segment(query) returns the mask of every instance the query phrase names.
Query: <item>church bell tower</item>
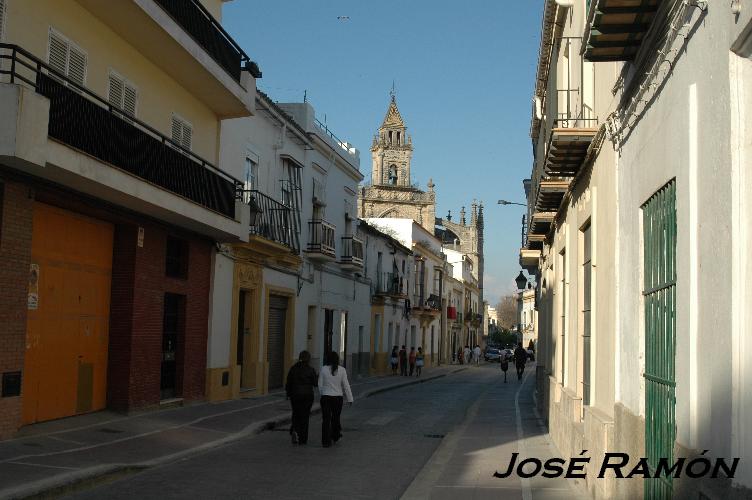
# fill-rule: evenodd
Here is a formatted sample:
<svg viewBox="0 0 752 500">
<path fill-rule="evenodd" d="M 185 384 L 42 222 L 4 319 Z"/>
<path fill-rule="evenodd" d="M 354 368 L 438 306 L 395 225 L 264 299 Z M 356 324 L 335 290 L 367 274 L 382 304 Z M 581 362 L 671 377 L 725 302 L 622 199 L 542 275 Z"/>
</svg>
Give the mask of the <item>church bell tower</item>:
<svg viewBox="0 0 752 500">
<path fill-rule="evenodd" d="M 412 142 L 406 131 L 406 127 L 398 109 L 395 96 L 392 91 L 390 104 L 385 117 L 373 141 L 371 149 L 372 155 L 372 183 L 375 185 L 408 187 L 412 185 L 410 167 L 412 152 Z"/>
</svg>

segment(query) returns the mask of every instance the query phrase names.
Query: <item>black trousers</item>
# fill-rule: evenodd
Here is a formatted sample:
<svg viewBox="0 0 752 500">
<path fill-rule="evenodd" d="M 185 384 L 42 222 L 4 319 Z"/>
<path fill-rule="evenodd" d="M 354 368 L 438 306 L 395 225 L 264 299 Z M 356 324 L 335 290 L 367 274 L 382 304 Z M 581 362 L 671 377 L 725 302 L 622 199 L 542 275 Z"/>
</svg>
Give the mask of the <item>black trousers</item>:
<svg viewBox="0 0 752 500">
<path fill-rule="evenodd" d="M 516 363 L 516 369 L 518 378 L 519 380 L 522 376 L 525 368 L 525 364 L 523 362 L 522 364 L 518 363 L 517 365 Z"/>
<path fill-rule="evenodd" d="M 292 410 L 292 421 L 291 432 L 293 431 L 297 433 L 298 437 L 298 442 L 301 444 L 307 444 L 310 412 L 314 399 L 314 395 L 304 395 L 302 396 L 292 396 L 290 399 Z"/>
<path fill-rule="evenodd" d="M 340 419 L 343 403 L 343 396 L 321 396 L 320 403 L 322 414 L 322 444 L 325 448 L 329 446 L 334 442 L 338 441 L 342 435 L 341 431 L 342 429 Z"/>
<path fill-rule="evenodd" d="M 407 376 L 407 363 L 405 362 L 400 362 L 400 369 L 401 375 L 406 376 Z"/>
</svg>

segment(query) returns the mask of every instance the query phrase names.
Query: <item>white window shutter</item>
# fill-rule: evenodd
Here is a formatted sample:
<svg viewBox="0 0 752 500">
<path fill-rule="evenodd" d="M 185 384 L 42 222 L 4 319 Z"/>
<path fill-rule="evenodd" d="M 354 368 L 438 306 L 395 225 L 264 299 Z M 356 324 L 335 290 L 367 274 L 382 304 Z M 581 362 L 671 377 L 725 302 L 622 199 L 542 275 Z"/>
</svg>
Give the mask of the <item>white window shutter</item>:
<svg viewBox="0 0 752 500">
<path fill-rule="evenodd" d="M 172 139 L 175 143 L 181 145 L 182 143 L 182 123 L 180 119 L 173 115 L 172 118 L 172 128 L 171 126 Z"/>
<path fill-rule="evenodd" d="M 125 83 L 123 90 L 123 104 L 122 108 L 128 115 L 136 117 L 137 94 L 137 90 L 132 86 Z"/>
<path fill-rule="evenodd" d="M 190 151 L 192 143 L 192 130 L 191 126 L 184 122 L 183 123 L 183 133 L 182 146 L 186 149 Z"/>
<path fill-rule="evenodd" d="M 68 42 L 54 32 L 50 31 L 49 38 L 49 63 L 52 68 L 63 75 L 67 73 Z"/>
<path fill-rule="evenodd" d="M 111 105 L 122 108 L 123 98 L 123 89 L 124 85 L 122 79 L 115 74 L 110 72 L 109 79 L 109 86 L 108 99 Z"/>
<path fill-rule="evenodd" d="M 69 78 L 76 83 L 83 86 L 85 84 L 86 74 L 87 57 L 85 53 L 77 47 L 70 45 L 69 50 L 68 75 Z"/>
</svg>

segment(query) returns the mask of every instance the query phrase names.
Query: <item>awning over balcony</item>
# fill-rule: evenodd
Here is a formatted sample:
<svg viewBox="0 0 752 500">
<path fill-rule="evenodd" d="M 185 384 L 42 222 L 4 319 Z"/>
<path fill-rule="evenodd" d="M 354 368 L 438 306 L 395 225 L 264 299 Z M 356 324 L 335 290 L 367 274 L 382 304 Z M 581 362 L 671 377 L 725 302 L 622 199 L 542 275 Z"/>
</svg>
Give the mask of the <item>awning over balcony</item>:
<svg viewBox="0 0 752 500">
<path fill-rule="evenodd" d="M 594 62 L 603 61 L 620 61 L 633 60 L 663 0 L 591 0 L 588 24 L 585 35 L 585 47 L 584 56 L 586 60 Z"/>
<path fill-rule="evenodd" d="M 532 215 L 530 223 L 529 232 L 532 234 L 540 234 L 544 235 L 548 233 L 556 216 L 556 211 L 550 212 L 536 212 Z"/>
<path fill-rule="evenodd" d="M 536 249 L 534 250 L 522 248 L 519 255 L 519 265 L 529 271 L 537 268 L 541 254 L 541 250 Z"/>
<path fill-rule="evenodd" d="M 570 179 L 543 178 L 540 182 L 534 206 L 536 212 L 556 212 L 560 207 L 562 200 L 568 189 L 570 184 Z"/>
<path fill-rule="evenodd" d="M 547 176 L 555 177 L 575 177 L 583 163 L 590 145 L 598 130 L 597 128 L 553 128 L 551 135 L 544 169 Z"/>
</svg>

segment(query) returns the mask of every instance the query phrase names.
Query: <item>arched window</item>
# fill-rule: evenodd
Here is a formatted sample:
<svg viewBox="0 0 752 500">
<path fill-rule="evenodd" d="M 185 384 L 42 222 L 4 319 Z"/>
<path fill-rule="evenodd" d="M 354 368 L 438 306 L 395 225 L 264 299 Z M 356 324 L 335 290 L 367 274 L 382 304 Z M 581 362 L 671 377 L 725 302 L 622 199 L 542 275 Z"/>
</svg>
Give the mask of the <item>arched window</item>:
<svg viewBox="0 0 752 500">
<path fill-rule="evenodd" d="M 397 185 L 398 177 L 398 173 L 397 166 L 393 164 L 389 166 L 389 180 L 390 184 L 395 185 Z"/>
<path fill-rule="evenodd" d="M 398 145 L 401 144 L 401 132 L 398 131 L 397 134 L 397 143 Z"/>
</svg>

